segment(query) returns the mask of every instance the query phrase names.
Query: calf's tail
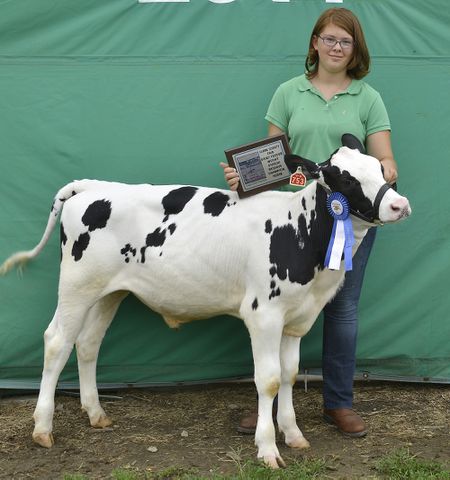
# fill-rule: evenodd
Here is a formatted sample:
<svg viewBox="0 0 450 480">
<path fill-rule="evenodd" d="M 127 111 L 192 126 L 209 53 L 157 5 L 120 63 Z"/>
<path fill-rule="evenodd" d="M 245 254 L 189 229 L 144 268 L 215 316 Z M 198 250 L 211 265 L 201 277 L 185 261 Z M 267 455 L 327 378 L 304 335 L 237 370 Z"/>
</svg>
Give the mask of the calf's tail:
<svg viewBox="0 0 450 480">
<path fill-rule="evenodd" d="M 59 190 L 55 197 L 44 233 L 40 241 L 32 250 L 16 252 L 4 261 L 4 262 L 0 267 L 0 276 L 5 274 L 10 270 L 17 266 L 20 270 L 25 263 L 37 256 L 41 252 L 48 241 L 53 231 L 63 207 L 65 201 L 78 193 L 77 188 L 77 182 L 73 182 L 68 184 Z"/>
</svg>

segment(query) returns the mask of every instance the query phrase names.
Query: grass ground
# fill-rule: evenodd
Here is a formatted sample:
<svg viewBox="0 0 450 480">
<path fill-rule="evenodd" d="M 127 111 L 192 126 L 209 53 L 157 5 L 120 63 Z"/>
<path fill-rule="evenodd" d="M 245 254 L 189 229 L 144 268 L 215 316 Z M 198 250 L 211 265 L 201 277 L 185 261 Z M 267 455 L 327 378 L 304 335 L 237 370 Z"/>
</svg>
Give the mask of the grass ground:
<svg viewBox="0 0 450 480">
<path fill-rule="evenodd" d="M 288 468 L 274 471 L 269 469 L 258 463 L 249 462 L 242 465 L 238 459 L 235 459 L 236 473 L 225 475 L 213 473 L 207 476 L 197 474 L 194 469 L 187 469 L 175 467 L 162 470 L 158 472 L 143 472 L 138 470 L 118 469 L 113 472 L 110 478 L 114 480 L 246 480 L 317 480 L 334 478 L 333 472 L 329 470 L 325 461 L 321 459 L 308 459 L 291 464 Z M 442 463 L 423 459 L 411 454 L 408 450 L 402 449 L 394 452 L 380 459 L 376 466 L 377 474 L 364 478 L 374 480 L 450 480 L 450 472 Z M 89 477 L 81 475 L 65 475 L 62 480 L 89 480 Z"/>
</svg>

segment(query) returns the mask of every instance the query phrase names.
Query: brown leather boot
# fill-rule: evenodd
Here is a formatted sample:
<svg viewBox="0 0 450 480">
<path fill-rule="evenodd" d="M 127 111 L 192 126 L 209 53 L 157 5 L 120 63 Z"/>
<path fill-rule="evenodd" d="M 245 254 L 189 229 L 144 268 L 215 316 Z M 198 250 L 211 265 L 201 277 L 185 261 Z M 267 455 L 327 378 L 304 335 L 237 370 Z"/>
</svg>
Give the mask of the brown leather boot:
<svg viewBox="0 0 450 480">
<path fill-rule="evenodd" d="M 253 412 L 249 415 L 241 418 L 240 422 L 237 428 L 238 433 L 249 434 L 255 434 L 258 416 L 257 412 Z"/>
<path fill-rule="evenodd" d="M 237 428 L 237 432 L 245 434 L 255 434 L 256 430 L 257 423 L 258 417 L 258 412 L 252 412 L 251 414 L 242 418 Z M 275 425 L 277 421 L 276 419 L 277 415 L 277 401 L 273 403 L 272 414 L 272 418 Z"/>
<path fill-rule="evenodd" d="M 354 410 L 345 408 L 339 408 L 337 409 L 324 409 L 323 417 L 326 422 L 336 426 L 339 432 L 346 436 L 355 438 L 364 436 L 368 433 L 364 422 L 362 419 Z"/>
</svg>

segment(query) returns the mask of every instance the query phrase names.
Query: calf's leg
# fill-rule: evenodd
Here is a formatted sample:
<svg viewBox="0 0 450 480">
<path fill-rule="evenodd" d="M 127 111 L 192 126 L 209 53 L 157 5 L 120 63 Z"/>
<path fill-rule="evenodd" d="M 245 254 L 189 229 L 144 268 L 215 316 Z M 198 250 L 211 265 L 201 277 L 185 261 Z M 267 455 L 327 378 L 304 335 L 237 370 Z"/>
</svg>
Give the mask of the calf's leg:
<svg viewBox="0 0 450 480">
<path fill-rule="evenodd" d="M 293 404 L 292 393 L 298 371 L 300 339 L 301 338 L 283 335 L 281 342 L 280 356 L 281 362 L 281 383 L 278 395 L 278 407 L 277 420 L 279 428 L 284 434 L 286 444 L 291 447 L 300 449 L 309 447 L 309 443 L 304 437 L 297 425 Z"/>
<path fill-rule="evenodd" d="M 57 308 L 54 316 L 44 335 L 44 365 L 38 400 L 34 413 L 35 427 L 33 433 L 33 440 L 38 444 L 49 449 L 54 443 L 52 432 L 52 426 L 54 410 L 54 398 L 57 382 L 61 372 L 69 357 L 76 339 L 83 325 L 83 322 L 88 310 L 87 306 L 73 305 L 60 301 Z"/>
<path fill-rule="evenodd" d="M 280 364 L 280 345 L 282 333 L 282 321 L 271 315 L 254 315 L 251 322 L 247 322 L 251 338 L 255 372 L 255 382 L 258 394 L 258 418 L 255 436 L 255 443 L 258 449 L 257 457 L 263 459 L 264 463 L 272 468 L 277 468 L 285 465 L 276 445 L 275 438 L 275 429 L 272 417 L 273 398 L 277 395 L 280 384 L 281 369 Z"/>
<path fill-rule="evenodd" d="M 113 319 L 122 300 L 127 296 L 128 292 L 114 292 L 99 300 L 90 310 L 83 327 L 76 341 L 76 345 L 80 386 L 80 393 L 82 409 L 86 411 L 89 417 L 91 426 L 98 428 L 103 428 L 112 424 L 112 421 L 108 418 L 100 404 L 98 394 L 96 379 L 96 371 L 98 355 L 101 343 L 107 330 Z"/>
</svg>

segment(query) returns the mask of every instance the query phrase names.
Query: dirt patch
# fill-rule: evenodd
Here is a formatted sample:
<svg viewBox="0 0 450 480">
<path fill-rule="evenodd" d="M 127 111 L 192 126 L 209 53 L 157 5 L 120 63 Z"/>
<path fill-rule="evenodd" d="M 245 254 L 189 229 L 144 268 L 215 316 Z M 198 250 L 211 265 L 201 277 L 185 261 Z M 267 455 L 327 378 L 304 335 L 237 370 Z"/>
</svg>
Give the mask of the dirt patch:
<svg viewBox="0 0 450 480">
<path fill-rule="evenodd" d="M 243 462 L 254 459 L 256 455 L 253 436 L 238 434 L 235 428 L 242 414 L 254 410 L 256 403 L 256 393 L 252 383 L 244 383 L 161 389 L 127 390 L 109 393 L 101 401 L 107 413 L 114 421 L 114 427 L 98 430 L 90 427 L 85 413 L 81 411 L 78 397 L 57 394 L 54 424 L 55 445 L 50 451 L 34 445 L 31 439 L 33 426 L 32 415 L 36 400 L 35 396 L 7 398 L 0 401 L 0 479 L 61 479 L 64 473 L 84 474 L 93 479 L 107 479 L 112 470 L 119 467 L 134 468 L 155 472 L 173 466 L 188 468 L 193 467 L 203 474 L 211 472 L 236 472 L 236 465 L 232 458 L 238 458 Z M 450 421 L 450 386 L 364 382 L 355 385 L 355 407 L 368 423 L 369 434 L 363 439 L 346 439 L 321 419 L 321 383 L 314 382 L 305 393 L 301 384 L 296 387 L 294 397 L 298 423 L 312 447 L 307 451 L 295 452 L 279 442 L 280 453 L 287 462 L 304 457 L 325 459 L 332 478 L 367 478 L 375 475 L 374 465 L 379 458 L 399 448 L 409 448 L 410 452 L 423 458 L 437 460 L 450 467 L 449 431 Z"/>
</svg>

